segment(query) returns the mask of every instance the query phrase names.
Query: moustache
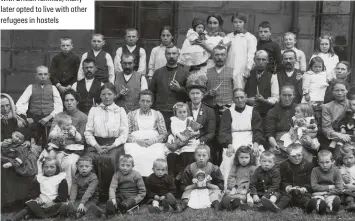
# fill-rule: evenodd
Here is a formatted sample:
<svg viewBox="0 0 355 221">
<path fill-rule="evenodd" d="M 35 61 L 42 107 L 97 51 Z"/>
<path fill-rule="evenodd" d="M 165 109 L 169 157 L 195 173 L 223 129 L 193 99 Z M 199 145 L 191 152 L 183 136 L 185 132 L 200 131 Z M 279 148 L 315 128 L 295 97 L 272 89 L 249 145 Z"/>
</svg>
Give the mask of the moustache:
<svg viewBox="0 0 355 221">
<path fill-rule="evenodd" d="M 292 65 L 292 63 L 290 62 L 286 62 L 285 65 Z"/>
</svg>

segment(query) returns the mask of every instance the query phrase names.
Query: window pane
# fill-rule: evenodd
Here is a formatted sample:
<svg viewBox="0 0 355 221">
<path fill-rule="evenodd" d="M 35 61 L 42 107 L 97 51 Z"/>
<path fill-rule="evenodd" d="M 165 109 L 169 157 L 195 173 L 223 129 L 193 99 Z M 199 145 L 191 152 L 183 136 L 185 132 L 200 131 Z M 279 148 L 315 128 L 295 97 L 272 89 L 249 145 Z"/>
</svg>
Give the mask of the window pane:
<svg viewBox="0 0 355 221">
<path fill-rule="evenodd" d="M 324 2 L 323 3 L 323 13 L 332 13 L 345 14 L 349 14 L 351 6 L 350 8 L 351 1 L 326 1 Z"/>
<path fill-rule="evenodd" d="M 124 37 L 119 32 L 115 33 L 118 35 L 111 35 L 114 34 L 110 31 L 109 33 L 104 33 L 104 31 L 113 30 L 124 30 L 133 26 L 132 21 L 133 23 L 133 9 L 129 8 L 111 7 L 113 8 L 102 8 L 101 11 L 102 20 L 101 25 L 101 30 L 103 30 L 103 34 L 112 37 Z"/>
<path fill-rule="evenodd" d="M 172 25 L 173 15 L 171 10 L 153 9 L 146 9 L 142 8 L 140 12 L 140 30 L 141 34 L 140 34 L 142 38 L 155 39 L 159 39 L 159 31 L 163 26 L 168 25 Z"/>
<path fill-rule="evenodd" d="M 144 1 L 140 3 L 141 8 L 142 7 L 157 8 L 163 9 L 161 8 L 165 9 L 169 9 L 172 8 L 173 2 L 169 1 L 171 2 L 163 1 Z"/>
<path fill-rule="evenodd" d="M 327 32 L 331 34 L 334 40 L 335 50 L 338 56 L 339 56 L 339 60 L 347 60 L 348 52 L 347 45 L 348 47 L 349 27 L 349 23 L 350 21 L 349 16 L 323 16 L 322 19 L 322 33 L 323 33 Z"/>
<path fill-rule="evenodd" d="M 103 6 L 118 6 L 133 7 L 134 1 L 100 1 L 99 4 L 101 4 Z"/>
</svg>

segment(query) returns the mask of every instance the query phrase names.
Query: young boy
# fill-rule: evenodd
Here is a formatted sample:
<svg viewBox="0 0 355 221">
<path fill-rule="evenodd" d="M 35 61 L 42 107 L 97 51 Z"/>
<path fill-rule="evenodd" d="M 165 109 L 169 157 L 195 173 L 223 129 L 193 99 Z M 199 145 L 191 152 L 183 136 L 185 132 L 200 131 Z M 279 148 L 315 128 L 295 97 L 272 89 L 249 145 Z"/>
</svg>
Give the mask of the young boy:
<svg viewBox="0 0 355 221">
<path fill-rule="evenodd" d="M 247 22 L 246 15 L 239 13 L 235 13 L 237 14 L 232 15 L 231 21 L 233 24 L 235 31 L 227 35 L 225 38 L 232 43 L 229 49 L 226 64 L 227 67 L 233 68 L 233 76 L 239 83 L 241 80 L 242 86 L 246 85 L 245 84 L 244 80 L 250 76 L 250 72 L 252 68 L 254 61 L 254 55 L 256 51 L 257 41 L 256 37 L 243 28 Z"/>
<path fill-rule="evenodd" d="M 80 58 L 72 53 L 73 46 L 72 39 L 68 37 L 60 38 L 60 45 L 61 53 L 54 56 L 51 63 L 49 72 L 51 73 L 50 79 L 52 84 L 56 86 L 60 93 L 64 93 L 66 90 L 70 89 L 72 84 L 77 81 L 77 75 L 80 64 Z"/>
<path fill-rule="evenodd" d="M 69 210 L 69 214 L 79 219 L 80 217 L 84 216 L 87 211 L 90 211 L 99 217 L 102 213 L 100 209 L 97 205 L 99 198 L 97 188 L 99 182 L 96 174 L 91 171 L 93 166 L 91 157 L 84 156 L 80 157 L 76 164 L 77 164 L 78 174 L 73 178 L 70 194 Z"/>
<path fill-rule="evenodd" d="M 307 67 L 306 58 L 306 57 L 303 51 L 298 49 L 295 47 L 296 43 L 296 36 L 295 34 L 291 32 L 287 32 L 284 36 L 284 44 L 285 48 L 286 49 L 281 51 L 281 54 L 283 54 L 285 50 L 287 50 L 293 50 L 296 54 L 296 58 L 295 69 L 297 69 L 303 72 L 305 72 Z"/>
<path fill-rule="evenodd" d="M 210 206 L 216 210 L 220 210 L 220 202 L 221 192 L 224 187 L 224 181 L 223 176 L 218 166 L 212 164 L 212 163 L 208 162 L 210 158 L 210 149 L 207 145 L 201 144 L 196 147 L 195 152 L 195 162 L 191 164 L 186 167 L 182 176 L 181 190 L 184 190 L 182 197 L 181 196 L 182 202 L 182 208 L 184 211 L 187 207 L 188 203 L 191 193 L 195 188 L 196 184 L 192 183 L 193 178 L 196 178 L 197 171 L 200 170 L 204 171 L 206 175 L 210 175 L 212 179 L 211 183 L 209 185 L 209 195 L 212 205 Z"/>
<path fill-rule="evenodd" d="M 281 209 L 283 209 L 289 205 L 295 206 L 303 209 L 307 209 L 307 211 L 311 211 L 315 209 L 310 206 L 312 205 L 307 203 L 311 200 L 311 187 L 310 180 L 311 172 L 313 168 L 313 163 L 306 161 L 303 157 L 303 149 L 302 145 L 298 144 L 291 144 L 288 149 L 288 159 L 280 164 L 281 186 L 281 197 L 277 205 Z M 308 204 L 310 207 L 306 208 Z"/>
<path fill-rule="evenodd" d="M 36 132 L 33 136 L 37 145 L 42 136 L 42 149 L 47 145 L 47 140 L 49 129 L 46 131 L 46 127 L 51 120 L 59 113 L 63 111 L 63 106 L 61 98 L 59 93 L 56 87 L 50 84 L 49 79 L 50 75 L 47 67 L 41 65 L 36 68 L 36 72 L 35 77 L 37 83 L 29 85 L 19 99 L 16 104 L 17 114 L 27 115 L 27 119 L 29 123 L 34 123 L 36 128 Z"/>
<path fill-rule="evenodd" d="M 279 170 L 275 166 L 275 154 L 269 151 L 265 151 L 261 153 L 260 160 L 260 165 L 255 171 L 251 178 L 250 189 L 250 194 L 253 199 L 253 202 L 256 204 L 260 202 L 265 208 L 273 212 L 277 212 L 281 209 L 274 203 L 279 199 L 280 195 L 279 190 L 280 192 L 280 183 L 281 179 Z"/>
<path fill-rule="evenodd" d="M 354 145 L 350 144 L 346 144 L 340 149 L 341 159 L 343 164 L 340 168 L 340 170 L 344 183 L 344 202 L 346 206 L 345 209 L 349 212 L 355 212 L 355 154 Z"/>
<path fill-rule="evenodd" d="M 335 213 L 339 211 L 341 201 L 339 195 L 342 194 L 343 188 L 343 182 L 341 174 L 339 170 L 333 165 L 334 161 L 331 152 L 327 150 L 321 150 L 318 154 L 318 161 L 319 167 L 312 168 L 311 177 L 311 185 L 313 192 L 311 201 L 309 203 L 313 204 L 312 208 L 316 207 L 319 214 L 325 214 L 328 206 L 330 211 Z"/>
<path fill-rule="evenodd" d="M 131 29 L 126 29 L 125 34 L 125 41 L 126 45 L 117 49 L 116 54 L 114 61 L 115 73 L 123 72 L 123 69 L 121 63 L 121 59 L 122 54 L 133 54 L 135 58 L 135 60 L 134 71 L 135 71 L 143 75 L 147 74 L 146 73 L 146 54 L 145 50 L 137 45 L 138 40 L 139 38 L 138 34 L 139 36 L 138 30 L 137 30 L 133 28 L 129 28 Z"/>
<path fill-rule="evenodd" d="M 118 170 L 113 176 L 109 190 L 109 199 L 106 205 L 106 217 L 116 214 L 117 208 L 123 215 L 130 209 L 137 205 L 143 200 L 146 195 L 146 190 L 144 182 L 142 176 L 136 171 L 132 169 L 134 165 L 134 161 L 132 156 L 128 154 L 120 156 L 118 163 Z"/>
<path fill-rule="evenodd" d="M 81 59 L 80 66 L 78 71 L 78 75 L 77 80 L 79 81 L 84 78 L 84 71 L 82 67 L 83 63 L 83 61 L 87 58 L 91 58 L 95 59 L 96 67 L 96 71 L 95 78 L 99 80 L 99 81 L 103 83 L 110 82 L 114 84 L 115 77 L 113 60 L 112 59 L 111 55 L 103 50 L 102 49 L 105 44 L 104 36 L 101 34 L 94 34 L 93 33 L 91 42 L 92 48 L 92 50 L 83 54 Z"/>
<path fill-rule="evenodd" d="M 274 73 L 282 70 L 281 63 L 281 50 L 278 44 L 274 42 L 270 39 L 272 33 L 271 32 L 271 26 L 269 22 L 265 21 L 264 21 L 259 24 L 258 29 L 259 40 L 257 44 L 257 50 L 264 50 L 268 52 L 269 56 L 269 61 L 267 69 L 269 72 Z"/>
<path fill-rule="evenodd" d="M 148 203 L 152 201 L 152 205 L 148 205 L 148 209 L 150 213 L 160 213 L 161 211 L 159 205 L 161 203 L 165 212 L 169 211 L 169 204 L 173 209 L 173 210 L 178 212 L 181 211 L 174 196 L 176 189 L 173 178 L 167 175 L 167 161 L 164 159 L 156 159 L 153 164 L 153 169 L 154 173 L 149 176 L 146 181 Z"/>
</svg>

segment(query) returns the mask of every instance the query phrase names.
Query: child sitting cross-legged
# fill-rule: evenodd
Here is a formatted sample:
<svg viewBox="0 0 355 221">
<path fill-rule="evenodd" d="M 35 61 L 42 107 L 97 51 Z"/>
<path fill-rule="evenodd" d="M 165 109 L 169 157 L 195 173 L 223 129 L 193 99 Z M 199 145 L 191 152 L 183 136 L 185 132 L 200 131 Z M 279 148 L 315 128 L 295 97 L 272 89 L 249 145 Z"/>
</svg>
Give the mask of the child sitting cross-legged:
<svg viewBox="0 0 355 221">
<path fill-rule="evenodd" d="M 160 213 L 161 211 L 159 205 L 162 204 L 164 212 L 169 211 L 171 205 L 174 211 L 178 212 L 182 211 L 177 202 L 174 196 L 176 190 L 175 184 L 173 178 L 167 175 L 167 167 L 168 167 L 166 159 L 156 159 L 153 164 L 153 169 L 154 173 L 149 176 L 145 183 L 146 183 L 148 202 L 152 204 L 147 206 L 150 213 Z"/>
<path fill-rule="evenodd" d="M 183 173 L 182 178 L 181 188 L 184 192 L 181 198 L 182 200 L 182 210 L 186 209 L 190 205 L 189 202 L 195 194 L 192 194 L 193 191 L 200 188 L 199 182 L 193 182 L 194 178 L 197 178 L 198 171 L 202 171 L 205 173 L 205 177 L 210 176 L 212 181 L 206 183 L 204 188 L 208 188 L 209 197 L 209 201 L 207 202 L 210 206 L 216 210 L 220 210 L 220 205 L 219 200 L 221 196 L 221 191 L 224 186 L 224 181 L 223 176 L 218 166 L 214 165 L 208 161 L 210 157 L 210 149 L 207 145 L 201 144 L 196 147 L 194 156 L 196 161 L 186 167 Z M 193 208 L 206 208 L 206 202 L 199 201 L 201 204 L 196 205 L 194 202 Z"/>
<path fill-rule="evenodd" d="M 342 161 L 342 166 L 340 167 L 340 171 L 343 179 L 344 185 L 344 202 L 346 206 L 345 209 L 349 212 L 355 212 L 355 149 L 354 145 L 349 144 L 345 144 L 344 146 L 340 148 L 340 157 Z"/>
<path fill-rule="evenodd" d="M 263 207 L 258 207 L 261 209 L 265 209 L 269 210 L 273 212 L 277 212 L 281 209 L 276 205 L 276 203 L 280 196 L 280 181 L 281 181 L 279 169 L 275 167 L 275 154 L 269 151 L 265 151 L 261 153 L 260 160 L 260 165 L 255 171 L 251 178 L 250 189 L 250 194 L 252 197 L 255 204 L 261 203 Z"/>
<path fill-rule="evenodd" d="M 113 215 L 119 210 L 120 214 L 125 214 L 130 209 L 137 205 L 143 200 L 146 195 L 146 190 L 144 182 L 142 176 L 137 171 L 133 170 L 134 162 L 133 158 L 130 154 L 120 155 L 118 162 L 118 171 L 114 175 L 111 182 L 109 190 L 109 199 L 106 204 L 106 217 Z"/>
<path fill-rule="evenodd" d="M 103 214 L 100 209 L 97 205 L 99 196 L 98 195 L 97 187 L 99 182 L 96 174 L 92 172 L 93 165 L 91 157 L 86 156 L 82 156 L 84 157 L 80 157 L 76 164 L 77 164 L 78 173 L 77 173 L 72 182 L 70 194 L 69 210 L 69 214 L 77 219 L 85 215 L 88 211 L 90 211 L 99 217 Z"/>
<path fill-rule="evenodd" d="M 339 211 L 340 207 L 341 200 L 339 196 L 343 191 L 343 182 L 341 174 L 334 164 L 333 156 L 331 152 L 327 150 L 321 150 L 318 154 L 318 161 L 319 167 L 313 168 L 311 175 L 311 186 L 313 191 L 311 200 L 309 203 L 313 204 L 316 210 L 319 214 L 325 214 L 327 211 L 327 206 L 331 213 L 335 213 Z"/>
</svg>

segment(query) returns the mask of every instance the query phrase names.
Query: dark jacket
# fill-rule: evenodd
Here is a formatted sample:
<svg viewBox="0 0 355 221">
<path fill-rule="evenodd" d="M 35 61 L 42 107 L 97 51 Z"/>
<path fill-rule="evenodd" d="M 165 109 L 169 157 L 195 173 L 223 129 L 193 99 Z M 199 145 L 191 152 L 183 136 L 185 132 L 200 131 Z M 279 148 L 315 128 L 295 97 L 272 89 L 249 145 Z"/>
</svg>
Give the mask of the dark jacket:
<svg viewBox="0 0 355 221">
<path fill-rule="evenodd" d="M 278 81 L 279 85 L 280 93 L 283 86 L 288 85 L 293 85 L 295 89 L 295 94 L 294 103 L 301 103 L 302 98 L 303 94 L 302 89 L 302 79 L 297 80 L 296 78 L 297 74 L 301 73 L 304 74 L 299 70 L 295 69 L 292 76 L 290 77 L 287 75 L 285 70 L 279 71 L 277 74 Z"/>
<path fill-rule="evenodd" d="M 251 178 L 250 188 L 250 192 L 251 196 L 257 195 L 259 196 L 263 196 L 267 194 L 274 193 L 279 193 L 280 189 L 280 185 L 281 179 L 279 169 L 278 169 L 274 166 L 271 170 L 267 171 L 264 171 L 260 165 L 255 171 Z"/>
<path fill-rule="evenodd" d="M 145 183 L 147 191 L 147 198 L 150 199 L 154 199 L 154 195 L 163 196 L 168 193 L 172 193 L 174 196 L 176 193 L 176 187 L 174 181 L 171 177 L 166 174 L 162 177 L 158 177 L 153 173 L 147 178 Z"/>
</svg>

